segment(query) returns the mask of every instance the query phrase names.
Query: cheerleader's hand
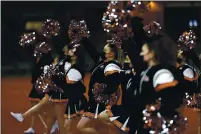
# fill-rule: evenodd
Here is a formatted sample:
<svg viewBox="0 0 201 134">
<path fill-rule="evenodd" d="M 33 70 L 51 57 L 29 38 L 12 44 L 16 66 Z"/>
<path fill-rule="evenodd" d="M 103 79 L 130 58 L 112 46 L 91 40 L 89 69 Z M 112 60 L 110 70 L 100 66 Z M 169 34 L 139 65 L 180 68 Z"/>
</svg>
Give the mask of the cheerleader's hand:
<svg viewBox="0 0 201 134">
<path fill-rule="evenodd" d="M 132 69 L 133 76 L 134 75 L 136 75 L 136 73 L 134 69 Z"/>
<path fill-rule="evenodd" d="M 126 70 L 125 74 L 130 74 L 131 72 L 131 70 Z"/>
<path fill-rule="evenodd" d="M 71 63 L 67 62 L 66 62 L 64 66 L 65 73 L 66 72 L 70 69 L 71 65 L 72 67 Z"/>
<path fill-rule="evenodd" d="M 49 68 L 48 64 L 47 66 L 46 64 L 44 67 L 43 73 L 46 74 Z"/>
<path fill-rule="evenodd" d="M 98 119 L 100 119 L 104 121 L 110 121 L 109 118 L 108 114 L 107 113 L 105 109 L 104 111 L 103 111 L 98 115 Z"/>
</svg>

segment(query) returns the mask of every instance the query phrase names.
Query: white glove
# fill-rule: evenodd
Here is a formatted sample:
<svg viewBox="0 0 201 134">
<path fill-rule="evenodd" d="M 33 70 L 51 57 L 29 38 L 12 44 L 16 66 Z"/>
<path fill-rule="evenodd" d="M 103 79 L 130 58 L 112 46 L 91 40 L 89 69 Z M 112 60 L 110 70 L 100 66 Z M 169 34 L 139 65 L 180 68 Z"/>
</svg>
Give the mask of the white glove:
<svg viewBox="0 0 201 134">
<path fill-rule="evenodd" d="M 70 69 L 71 65 L 71 63 L 67 62 L 66 62 L 64 66 L 65 73 Z"/>
<path fill-rule="evenodd" d="M 43 73 L 46 74 L 48 69 L 50 68 L 48 67 L 50 66 L 46 65 L 44 67 Z"/>
</svg>

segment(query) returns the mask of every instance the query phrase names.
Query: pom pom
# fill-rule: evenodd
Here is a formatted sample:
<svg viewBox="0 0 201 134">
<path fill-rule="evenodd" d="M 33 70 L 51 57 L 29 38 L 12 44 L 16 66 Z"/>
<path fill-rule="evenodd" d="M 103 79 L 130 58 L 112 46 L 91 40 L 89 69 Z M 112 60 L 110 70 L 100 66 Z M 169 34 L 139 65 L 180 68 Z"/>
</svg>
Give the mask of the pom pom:
<svg viewBox="0 0 201 134">
<path fill-rule="evenodd" d="M 167 134 L 165 133 L 173 134 L 184 133 L 184 131 L 187 125 L 187 118 L 185 118 L 181 116 L 176 114 L 171 118 L 163 117 L 159 111 L 160 109 L 161 104 L 160 99 L 156 101 L 156 104 L 151 105 L 147 105 L 145 110 L 142 112 L 144 116 L 143 119 L 145 123 L 143 127 L 150 130 L 149 133 L 158 134 Z"/>
<path fill-rule="evenodd" d="M 118 48 L 119 46 L 120 40 L 125 37 L 128 37 L 133 36 L 131 25 L 131 18 L 136 15 L 136 13 L 135 11 L 143 8 L 144 9 L 149 2 L 135 2 L 121 1 L 116 2 L 112 1 L 108 6 L 106 12 L 104 12 L 102 20 L 102 22 L 104 30 L 105 31 L 109 34 L 111 34 L 116 37 L 118 41 L 116 41 L 116 39 L 112 37 L 113 42 L 116 43 L 117 43 Z"/>
<path fill-rule="evenodd" d="M 63 89 L 62 89 L 56 85 L 53 81 L 53 78 L 56 77 L 56 79 L 62 79 L 64 75 L 63 73 L 59 71 L 59 66 L 57 66 L 61 63 L 60 62 L 56 65 L 54 65 L 52 64 L 48 66 L 44 66 L 46 67 L 44 74 L 40 77 L 38 78 L 35 84 L 35 87 L 38 92 L 41 93 L 53 91 L 58 92 L 62 92 L 60 93 L 64 92 Z"/>
<path fill-rule="evenodd" d="M 47 19 L 47 20 L 43 22 L 42 27 L 42 34 L 45 36 L 57 36 L 59 33 L 60 29 L 60 25 L 58 21 L 51 19 Z"/>
<path fill-rule="evenodd" d="M 119 90 L 115 92 L 110 95 L 107 95 L 103 93 L 107 86 L 108 85 L 106 85 L 102 83 L 95 83 L 93 87 L 92 93 L 93 93 L 95 101 L 98 103 L 102 103 L 112 106 L 116 104 L 119 99 L 120 95 L 120 91 Z"/>
<path fill-rule="evenodd" d="M 197 38 L 195 34 L 192 30 L 188 30 L 190 31 L 186 31 L 182 33 L 182 36 L 181 34 L 178 40 L 178 45 L 179 49 L 184 50 L 184 52 L 187 48 L 188 50 L 194 48 L 195 48 L 196 44 L 196 40 Z"/>
<path fill-rule="evenodd" d="M 30 33 L 25 33 L 21 36 L 20 43 L 19 41 L 20 46 L 24 47 L 27 46 L 33 45 L 36 41 L 36 33 L 34 32 Z"/>
<path fill-rule="evenodd" d="M 111 39 L 112 40 L 107 40 L 107 43 L 114 44 L 118 47 L 116 48 L 121 48 L 122 41 L 118 35 L 116 34 L 112 34 Z"/>
<path fill-rule="evenodd" d="M 41 43 L 37 43 L 35 47 L 34 54 L 35 57 L 39 57 L 43 54 L 41 53 L 49 53 L 47 52 L 51 51 L 51 47 L 48 43 L 44 42 L 39 42 Z"/>
<path fill-rule="evenodd" d="M 186 104 L 186 106 L 190 108 L 194 108 L 194 110 L 199 111 L 201 110 L 201 93 L 193 94 L 195 95 L 190 95 L 187 93 L 186 92 L 184 100 L 184 104 Z"/>
<path fill-rule="evenodd" d="M 69 35 L 69 39 L 70 37 L 71 41 L 70 45 L 73 46 L 78 47 L 79 45 L 80 40 L 84 37 L 87 37 L 87 39 L 90 35 L 90 31 L 88 30 L 86 22 L 83 20 L 81 21 L 71 20 L 69 27 L 68 33 Z"/>
<path fill-rule="evenodd" d="M 162 32 L 161 33 L 162 28 L 161 28 L 160 24 L 155 21 L 150 22 L 147 26 L 146 24 L 144 27 L 144 30 L 146 33 L 148 37 L 152 37 L 156 35 L 160 35 Z"/>
</svg>

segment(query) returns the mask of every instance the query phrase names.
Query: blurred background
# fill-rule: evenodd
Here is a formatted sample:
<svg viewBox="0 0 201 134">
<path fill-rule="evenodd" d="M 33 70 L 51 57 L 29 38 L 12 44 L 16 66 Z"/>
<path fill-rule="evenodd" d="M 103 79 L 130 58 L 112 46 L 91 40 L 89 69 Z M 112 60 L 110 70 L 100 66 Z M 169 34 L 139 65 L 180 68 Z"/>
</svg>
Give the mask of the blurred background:
<svg viewBox="0 0 201 134">
<path fill-rule="evenodd" d="M 73 2 L 67 1 L 60 1 L 56 2 L 50 1 L 45 2 L 33 1 L 35 2 L 27 1 L 20 2 L 14 1 L 1 1 L 1 64 L 2 62 L 1 68 L 2 82 L 1 88 L 2 98 L 1 111 L 2 109 L 1 118 L 2 122 L 1 127 L 2 129 L 1 134 L 20 134 L 29 127 L 30 119 L 25 120 L 25 123 L 21 124 L 16 122 L 10 115 L 10 111 L 17 112 L 22 112 L 31 107 L 27 97 L 31 88 L 31 82 L 32 53 L 26 51 L 20 47 L 19 40 L 22 33 L 27 31 L 31 27 L 40 27 L 41 22 L 48 18 L 52 18 L 58 20 L 61 25 L 61 31 L 60 36 L 53 38 L 54 49 L 54 53 L 61 53 L 63 46 L 69 42 L 67 32 L 69 23 L 71 19 L 82 19 L 86 20 L 88 27 L 91 32 L 90 40 L 98 51 L 100 52 L 105 44 L 106 38 L 102 26 L 102 19 L 103 13 L 108 5 L 108 1 L 78 1 Z M 201 54 L 201 25 L 201 2 L 177 2 L 174 1 L 170 2 L 150 2 L 150 12 L 144 14 L 144 23 L 147 24 L 151 21 L 158 21 L 173 40 L 177 41 L 178 37 L 186 30 L 193 29 L 198 39 L 197 44 L 196 53 Z M 198 126 L 200 126 L 198 119 L 201 118 L 198 112 L 193 112 L 193 110 L 185 107 L 184 114 L 188 119 L 189 126 L 185 133 L 186 134 L 198 134 Z M 86 52 L 84 55 L 86 61 L 83 67 L 88 71 L 92 68 L 94 64 L 93 62 Z M 44 128 L 37 118 L 36 125 L 37 133 L 42 133 Z M 89 79 L 84 80 L 86 85 L 88 85 Z M 86 78 L 90 78 L 87 75 Z"/>
<path fill-rule="evenodd" d="M 59 53 L 64 45 L 68 43 L 68 37 L 67 32 L 69 21 L 73 18 L 81 19 L 85 19 L 89 28 L 91 32 L 90 40 L 96 47 L 98 51 L 101 51 L 105 41 L 106 37 L 104 34 L 101 22 L 103 13 L 108 3 L 107 1 L 92 1 L 88 2 L 80 1 L 70 2 L 72 1 L 55 2 L 51 1 L 47 2 L 43 2 L 35 1 L 34 2 L 22 1 L 20 2 L 2 1 L 1 8 L 2 6 L 1 13 L 2 21 L 1 26 L 2 40 L 1 44 L 2 52 L 2 77 L 10 76 L 23 75 L 29 75 L 32 64 L 31 59 L 31 54 L 23 50 L 18 43 L 20 35 L 24 32 L 31 26 L 38 26 L 42 20 L 43 21 L 48 18 L 52 18 L 56 19 L 60 22 L 61 26 L 61 33 L 59 37 L 54 37 L 53 42 L 55 47 L 54 51 Z M 198 38 L 197 43 L 197 53 L 200 53 L 201 47 L 200 48 L 201 29 L 200 25 L 201 15 L 201 2 L 173 2 L 152 2 L 151 5 L 150 12 L 144 15 L 145 23 L 147 23 L 153 20 L 160 22 L 163 27 L 168 34 L 176 41 L 181 33 L 185 30 L 188 30 L 190 25 L 195 32 Z M 87 61 L 85 65 L 86 71 L 89 71 L 93 65 L 93 63 L 89 56 L 88 57 L 87 52 L 85 57 Z"/>
</svg>

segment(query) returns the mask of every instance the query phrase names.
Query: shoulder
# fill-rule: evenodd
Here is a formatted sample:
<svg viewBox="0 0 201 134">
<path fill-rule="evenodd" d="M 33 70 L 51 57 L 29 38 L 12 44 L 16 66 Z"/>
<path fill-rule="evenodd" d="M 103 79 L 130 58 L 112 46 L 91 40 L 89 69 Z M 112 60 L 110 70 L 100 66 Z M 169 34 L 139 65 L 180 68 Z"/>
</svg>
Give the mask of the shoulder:
<svg viewBox="0 0 201 134">
<path fill-rule="evenodd" d="M 70 68 L 71 68 L 72 64 L 68 62 L 65 62 L 64 65 L 64 69 L 66 73 Z"/>
<path fill-rule="evenodd" d="M 188 67 L 189 68 L 185 68 L 183 71 L 183 73 L 184 77 L 191 78 L 195 77 L 194 76 L 194 72 L 192 68 Z"/>
<path fill-rule="evenodd" d="M 67 73 L 67 75 L 66 75 L 70 81 L 80 81 L 82 79 L 82 75 L 81 75 L 80 71 L 75 68 L 71 68 Z"/>
<path fill-rule="evenodd" d="M 160 68 L 162 69 L 157 70 L 154 75 L 153 78 L 153 86 L 156 90 L 157 91 L 170 87 L 176 86 L 178 83 L 178 82 L 175 78 L 173 74 L 169 69 L 165 68 Z"/>
<path fill-rule="evenodd" d="M 105 66 L 104 73 L 105 74 L 112 74 L 118 72 L 118 74 L 121 70 L 121 67 L 117 64 L 119 63 L 111 62 L 109 63 Z"/>
<path fill-rule="evenodd" d="M 197 79 L 198 78 L 198 74 L 196 70 L 194 69 L 196 68 L 194 68 L 189 65 L 184 65 L 180 68 L 182 73 L 182 74 L 185 80 L 192 81 Z"/>
</svg>

